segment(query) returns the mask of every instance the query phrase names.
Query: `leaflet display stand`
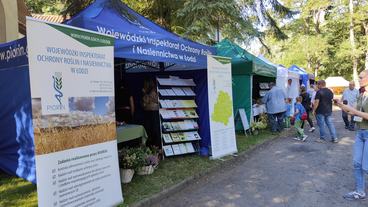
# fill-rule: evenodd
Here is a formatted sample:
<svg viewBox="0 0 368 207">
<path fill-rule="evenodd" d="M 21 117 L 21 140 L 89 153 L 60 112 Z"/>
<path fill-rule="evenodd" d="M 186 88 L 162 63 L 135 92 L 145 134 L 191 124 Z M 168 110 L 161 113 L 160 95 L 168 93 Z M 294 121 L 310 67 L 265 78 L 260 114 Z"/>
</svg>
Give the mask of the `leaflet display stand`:
<svg viewBox="0 0 368 207">
<path fill-rule="evenodd" d="M 265 96 L 266 93 L 270 90 L 269 85 L 269 83 L 265 82 L 261 82 L 260 84 L 259 82 L 259 87 L 260 89 L 259 94 L 261 97 Z"/>
<path fill-rule="evenodd" d="M 196 85 L 192 79 L 184 79 L 174 76 L 167 77 L 157 77 L 160 108 L 160 123 L 161 129 L 162 147 L 165 157 L 187 154 L 193 153 L 197 153 L 199 149 L 199 141 L 201 138 L 198 132 L 199 127 L 197 122 L 199 117 L 196 111 L 197 105 L 195 102 L 195 94 L 193 89 Z"/>
</svg>

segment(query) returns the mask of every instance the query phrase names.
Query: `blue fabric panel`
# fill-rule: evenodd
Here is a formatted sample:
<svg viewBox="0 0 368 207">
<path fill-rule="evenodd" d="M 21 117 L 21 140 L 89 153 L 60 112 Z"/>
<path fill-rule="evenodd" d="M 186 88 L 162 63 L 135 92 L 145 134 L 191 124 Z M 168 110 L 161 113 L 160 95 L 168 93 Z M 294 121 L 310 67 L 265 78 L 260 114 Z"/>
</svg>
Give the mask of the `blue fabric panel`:
<svg viewBox="0 0 368 207">
<path fill-rule="evenodd" d="M 302 85 L 303 83 L 306 87 L 308 84 L 309 76 L 307 72 L 303 69 L 302 69 L 295 65 L 292 65 L 288 70 L 295 72 L 297 72 L 300 76 L 300 80 L 302 81 Z"/>
<path fill-rule="evenodd" d="M 12 175 L 16 175 L 29 181 L 36 183 L 36 174 L 34 148 L 31 107 L 31 101 L 28 64 L 23 66 L 0 69 L 0 97 L 2 97 L 0 103 L 0 130 L 1 134 L 0 139 L 0 169 Z"/>
<path fill-rule="evenodd" d="M 27 46 L 26 37 L 24 37 L 24 38 L 6 43 L 2 44 L 0 44 L 0 69 L 19 66 L 28 64 L 27 50 Z"/>
<path fill-rule="evenodd" d="M 114 56 L 122 58 L 172 63 L 176 64 L 173 68 L 180 66 L 184 70 L 202 69 L 207 67 L 207 54 L 215 54 L 215 48 L 197 43 L 181 37 L 166 30 L 145 18 L 131 9 L 123 3 L 114 3 L 110 0 L 97 0 L 77 15 L 64 23 L 66 24 L 83 28 L 102 33 L 111 35 L 115 37 L 115 51 Z"/>
</svg>

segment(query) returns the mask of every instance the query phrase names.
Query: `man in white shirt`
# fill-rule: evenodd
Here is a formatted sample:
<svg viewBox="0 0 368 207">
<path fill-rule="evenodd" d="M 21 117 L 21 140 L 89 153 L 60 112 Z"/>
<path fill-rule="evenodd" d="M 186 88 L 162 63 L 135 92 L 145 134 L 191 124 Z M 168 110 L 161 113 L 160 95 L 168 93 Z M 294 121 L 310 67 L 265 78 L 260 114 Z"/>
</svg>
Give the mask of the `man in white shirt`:
<svg viewBox="0 0 368 207">
<path fill-rule="evenodd" d="M 343 103 L 355 108 L 356 106 L 357 101 L 359 94 L 359 92 L 356 88 L 355 90 L 355 85 L 354 81 L 350 81 L 349 84 L 349 88 L 345 89 L 342 96 L 341 100 Z M 342 111 L 342 117 L 344 121 L 345 125 L 345 128 L 350 130 L 353 131 L 354 131 L 354 123 L 353 118 L 354 120 L 354 116 L 351 116 L 350 122 L 349 120 L 348 113 L 347 113 L 344 111 Z"/>
</svg>

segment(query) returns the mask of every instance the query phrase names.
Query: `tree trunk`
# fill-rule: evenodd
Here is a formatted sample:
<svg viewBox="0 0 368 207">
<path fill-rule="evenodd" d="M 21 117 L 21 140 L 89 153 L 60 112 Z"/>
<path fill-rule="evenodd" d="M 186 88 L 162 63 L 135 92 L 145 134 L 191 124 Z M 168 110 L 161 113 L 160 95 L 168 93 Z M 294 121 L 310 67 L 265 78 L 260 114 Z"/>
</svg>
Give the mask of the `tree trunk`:
<svg viewBox="0 0 368 207">
<path fill-rule="evenodd" d="M 317 74 L 319 69 L 321 66 L 321 65 L 320 61 L 317 61 L 316 66 L 314 72 L 314 74 L 315 78 L 316 78 L 318 74 Z"/>
<path fill-rule="evenodd" d="M 368 70 L 368 22 L 363 22 L 363 26 L 365 31 L 366 43 L 365 59 L 365 70 Z"/>
<path fill-rule="evenodd" d="M 354 11 L 354 7 L 353 0 L 349 0 L 349 5 L 350 21 L 349 32 L 350 36 L 349 37 L 352 50 L 352 54 L 353 72 L 353 79 L 355 83 L 355 85 L 359 85 L 358 80 L 358 71 L 357 73 L 358 61 L 357 54 L 355 41 L 354 26 L 354 17 L 353 19 Z"/>
</svg>

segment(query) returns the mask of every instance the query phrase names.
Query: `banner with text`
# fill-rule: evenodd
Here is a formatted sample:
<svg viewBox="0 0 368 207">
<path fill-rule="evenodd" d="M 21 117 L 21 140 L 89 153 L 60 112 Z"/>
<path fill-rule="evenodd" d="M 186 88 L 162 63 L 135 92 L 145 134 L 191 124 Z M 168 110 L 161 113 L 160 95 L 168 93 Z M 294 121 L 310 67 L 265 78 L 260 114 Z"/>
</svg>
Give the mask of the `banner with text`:
<svg viewBox="0 0 368 207">
<path fill-rule="evenodd" d="M 207 67 L 208 83 L 208 91 L 210 124 L 211 144 L 212 158 L 218 158 L 229 154 L 236 153 L 237 151 L 234 122 L 233 113 L 232 88 L 231 63 L 231 59 L 217 56 L 208 56 L 207 62 L 208 68 Z"/>
<path fill-rule="evenodd" d="M 114 41 L 112 37 L 68 26 L 38 21 L 27 17 L 27 35 L 29 63 L 35 148 L 38 201 L 39 207 L 76 206 L 112 206 L 122 202 L 122 196 L 119 172 L 116 135 L 114 97 L 114 62 L 113 49 Z"/>
</svg>

